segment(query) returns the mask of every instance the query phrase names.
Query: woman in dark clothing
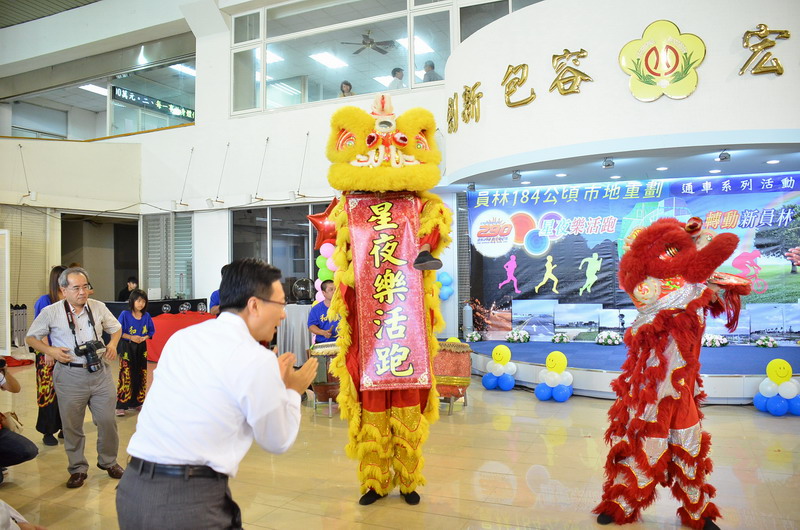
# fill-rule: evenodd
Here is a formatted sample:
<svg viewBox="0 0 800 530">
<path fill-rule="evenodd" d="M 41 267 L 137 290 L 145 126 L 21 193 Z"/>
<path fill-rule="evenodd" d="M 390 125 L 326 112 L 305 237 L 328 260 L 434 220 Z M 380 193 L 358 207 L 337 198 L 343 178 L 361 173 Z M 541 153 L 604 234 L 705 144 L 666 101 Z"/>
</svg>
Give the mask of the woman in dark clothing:
<svg viewBox="0 0 800 530">
<path fill-rule="evenodd" d="M 37 351 L 35 355 L 37 391 L 38 414 L 36 430 L 43 434 L 43 444 L 51 446 L 56 446 L 58 442 L 54 435 L 62 427 L 53 378 L 53 359 Z M 34 318 L 39 315 L 42 309 L 63 299 L 58 283 L 59 275 L 67 268 L 59 264 L 51 269 L 48 286 L 49 292 L 38 299 L 34 305 Z M 63 433 L 58 435 L 63 439 Z M 48 342 L 47 337 L 43 341 Z"/>
</svg>

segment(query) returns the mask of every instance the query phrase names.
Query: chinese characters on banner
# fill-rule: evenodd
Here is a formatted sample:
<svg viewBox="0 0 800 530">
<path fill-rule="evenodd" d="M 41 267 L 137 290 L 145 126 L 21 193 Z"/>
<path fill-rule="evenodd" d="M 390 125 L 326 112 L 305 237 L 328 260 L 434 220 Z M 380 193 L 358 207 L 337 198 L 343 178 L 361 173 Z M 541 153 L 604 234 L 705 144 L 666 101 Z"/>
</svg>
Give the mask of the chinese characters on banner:
<svg viewBox="0 0 800 530">
<path fill-rule="evenodd" d="M 356 289 L 358 293 L 357 314 L 359 329 L 372 331 L 362 333 L 359 338 L 361 370 L 360 390 L 385 390 L 430 387 L 429 358 L 422 275 L 411 266 L 418 252 L 417 233 L 419 229 L 417 196 L 407 193 L 371 194 L 347 195 L 346 204 L 351 236 Z"/>
</svg>

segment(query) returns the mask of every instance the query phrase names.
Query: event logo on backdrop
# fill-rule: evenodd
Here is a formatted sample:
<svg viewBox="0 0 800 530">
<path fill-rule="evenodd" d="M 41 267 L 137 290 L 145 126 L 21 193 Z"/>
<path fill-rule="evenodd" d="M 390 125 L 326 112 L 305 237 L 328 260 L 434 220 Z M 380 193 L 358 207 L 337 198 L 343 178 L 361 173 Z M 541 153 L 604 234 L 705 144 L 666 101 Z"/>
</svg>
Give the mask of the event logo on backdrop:
<svg viewBox="0 0 800 530">
<path fill-rule="evenodd" d="M 484 190 L 468 193 L 470 236 L 473 249 L 473 270 L 482 270 L 481 280 L 471 282 L 471 297 L 497 313 L 498 331 L 522 326 L 542 341 L 564 327 L 595 334 L 602 329 L 621 329 L 630 324 L 636 313 L 629 297 L 618 287 L 617 276 L 625 239 L 660 217 L 676 217 L 684 222 L 694 215 L 703 219 L 705 229 L 737 233 L 741 241 L 738 249 L 720 270 L 744 276 L 752 282 L 753 290 L 746 305 L 772 322 L 761 322 L 758 316 L 749 329 L 775 329 L 774 311 L 792 315 L 780 319 L 780 327 L 788 333 L 800 333 L 800 319 L 795 322 L 800 291 L 800 275 L 783 254 L 790 248 L 800 245 L 800 174 L 764 174 L 709 178 L 657 180 Z M 739 335 L 748 335 L 746 312 Z"/>
</svg>

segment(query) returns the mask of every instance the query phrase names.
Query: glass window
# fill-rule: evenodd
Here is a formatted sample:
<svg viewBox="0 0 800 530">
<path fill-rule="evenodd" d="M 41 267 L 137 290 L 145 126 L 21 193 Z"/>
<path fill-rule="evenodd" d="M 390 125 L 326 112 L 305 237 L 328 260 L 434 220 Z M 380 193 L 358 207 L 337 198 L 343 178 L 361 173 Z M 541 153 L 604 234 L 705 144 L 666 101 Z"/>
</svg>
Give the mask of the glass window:
<svg viewBox="0 0 800 530">
<path fill-rule="evenodd" d="M 268 261 L 268 208 L 254 208 L 250 209 L 233 211 L 233 225 L 232 229 L 233 243 L 233 260 L 252 257 Z"/>
<path fill-rule="evenodd" d="M 268 44 L 266 49 L 267 99 L 267 109 L 302 103 L 331 99 L 339 97 L 341 83 L 346 80 L 351 84 L 353 94 L 364 94 L 386 90 L 392 80 L 391 72 L 395 68 L 408 69 L 407 33 L 407 18 L 403 16 L 395 19 L 373 23 L 366 27 L 359 26 L 321 33 L 306 37 Z M 405 75 L 403 80 L 397 81 L 401 88 L 408 85 L 409 76 Z"/>
<path fill-rule="evenodd" d="M 493 2 L 460 8 L 460 36 L 462 42 L 474 33 L 485 26 L 509 13 L 509 5 L 507 0 Z"/>
<path fill-rule="evenodd" d="M 512 0 L 512 11 L 516 11 L 528 6 L 541 2 L 543 0 Z"/>
<path fill-rule="evenodd" d="M 414 0 L 413 2 L 414 6 L 420 6 L 429 5 L 437 3 L 447 2 L 449 0 Z"/>
<path fill-rule="evenodd" d="M 233 112 L 261 108 L 261 58 L 260 47 L 246 50 L 234 52 L 232 62 L 233 74 L 233 101 L 232 108 Z"/>
<path fill-rule="evenodd" d="M 343 2 L 339 0 L 320 0 L 307 2 L 298 2 L 283 6 L 267 9 L 267 37 L 274 37 L 302 31 L 384 14 L 405 10 L 407 6 L 406 0 L 352 0 Z"/>
<path fill-rule="evenodd" d="M 450 11 L 444 11 L 414 17 L 414 52 L 415 74 L 414 78 L 415 84 L 442 80 L 444 76 L 444 68 L 450 53 Z"/>
<path fill-rule="evenodd" d="M 309 267 L 309 229 L 310 223 L 307 217 L 309 210 L 308 205 L 297 205 L 299 206 L 270 207 L 271 228 L 272 264 L 282 271 L 284 289 L 286 293 L 287 302 L 295 302 L 291 292 L 291 288 L 296 280 L 303 278 L 311 278 Z"/>
<path fill-rule="evenodd" d="M 234 17 L 234 44 L 236 44 L 251 41 L 260 38 L 260 16 L 259 12 L 256 12 L 240 16 Z"/>
<path fill-rule="evenodd" d="M 194 59 L 167 66 L 160 66 L 117 76 L 109 82 L 109 95 L 112 101 L 111 112 L 111 128 L 110 135 L 114 135 L 149 130 L 187 123 L 194 122 L 195 94 L 195 63 Z"/>
</svg>

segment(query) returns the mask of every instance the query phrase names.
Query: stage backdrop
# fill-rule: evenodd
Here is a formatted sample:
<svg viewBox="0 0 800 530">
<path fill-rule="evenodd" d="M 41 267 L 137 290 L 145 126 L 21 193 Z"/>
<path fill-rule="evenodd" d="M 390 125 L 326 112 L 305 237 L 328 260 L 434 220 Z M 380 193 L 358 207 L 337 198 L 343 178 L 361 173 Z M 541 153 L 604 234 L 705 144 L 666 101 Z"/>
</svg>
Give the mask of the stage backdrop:
<svg viewBox="0 0 800 530">
<path fill-rule="evenodd" d="M 535 340 L 548 340 L 554 332 L 563 331 L 578 340 L 592 340 L 599 330 L 621 330 L 630 325 L 636 313 L 628 295 L 618 287 L 617 274 L 625 237 L 661 217 L 676 217 L 684 222 L 694 215 L 704 220 L 704 228 L 738 234 L 740 246 L 720 270 L 749 277 L 753 286 L 753 294 L 744 300 L 749 310 L 736 333 L 738 342 L 746 340 L 751 331 L 786 339 L 800 335 L 798 322 L 800 281 L 796 268 L 782 255 L 791 247 L 800 246 L 800 173 L 784 173 L 703 178 L 632 181 L 544 187 L 524 187 L 468 192 L 472 271 L 471 296 L 490 312 L 488 338 L 502 338 L 504 332 L 518 326 L 527 329 Z M 724 329 L 717 324 L 709 323 L 709 332 Z"/>
</svg>

